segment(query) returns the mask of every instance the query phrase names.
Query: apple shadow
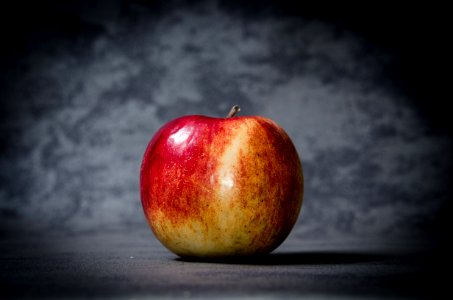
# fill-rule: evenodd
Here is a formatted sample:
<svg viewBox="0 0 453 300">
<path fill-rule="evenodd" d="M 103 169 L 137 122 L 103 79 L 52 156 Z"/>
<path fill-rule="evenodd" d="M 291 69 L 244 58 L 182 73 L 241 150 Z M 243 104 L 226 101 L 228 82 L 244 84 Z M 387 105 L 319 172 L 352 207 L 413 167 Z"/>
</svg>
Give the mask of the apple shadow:
<svg viewBox="0 0 453 300">
<path fill-rule="evenodd" d="M 330 265 L 349 264 L 362 263 L 379 262 L 397 259 L 397 255 L 393 254 L 383 253 L 355 252 L 334 251 L 302 251 L 300 252 L 272 253 L 265 255 L 239 257 L 215 258 L 183 257 L 174 258 L 176 261 L 187 262 L 210 263 L 234 264 L 253 265 Z"/>
</svg>

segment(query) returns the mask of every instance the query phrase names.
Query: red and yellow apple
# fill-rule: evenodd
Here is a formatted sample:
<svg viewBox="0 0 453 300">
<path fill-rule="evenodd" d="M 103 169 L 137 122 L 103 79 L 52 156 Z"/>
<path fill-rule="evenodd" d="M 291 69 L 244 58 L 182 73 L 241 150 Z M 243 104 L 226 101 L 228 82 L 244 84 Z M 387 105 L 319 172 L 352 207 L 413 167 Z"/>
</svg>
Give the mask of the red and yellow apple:
<svg viewBox="0 0 453 300">
<path fill-rule="evenodd" d="M 235 105 L 227 118 L 215 118 L 197 115 L 184 116 L 169 122 L 159 129 L 150 142 L 144 154 L 140 176 L 141 200 L 146 218 L 157 239 L 171 251 L 182 257 L 222 257 L 252 255 L 269 253 L 281 244 L 291 231 L 298 217 L 302 202 L 303 190 L 303 177 L 301 163 L 295 147 L 287 134 L 281 127 L 271 120 L 260 116 L 234 116 L 239 108 Z"/>
</svg>

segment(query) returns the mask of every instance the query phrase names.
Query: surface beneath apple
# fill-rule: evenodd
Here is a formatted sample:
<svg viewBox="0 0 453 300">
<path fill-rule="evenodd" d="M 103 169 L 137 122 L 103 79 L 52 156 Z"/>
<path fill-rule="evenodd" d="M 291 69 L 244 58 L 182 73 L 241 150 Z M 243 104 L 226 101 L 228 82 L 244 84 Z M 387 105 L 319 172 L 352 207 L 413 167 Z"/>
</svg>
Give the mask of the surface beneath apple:
<svg viewBox="0 0 453 300">
<path fill-rule="evenodd" d="M 33 299 L 171 299 L 175 298 L 216 299 L 291 299 L 305 297 L 311 299 L 410 299 L 425 298 L 434 299 L 445 291 L 447 285 L 443 285 L 440 269 L 445 263 L 442 258 L 431 253 L 420 251 L 412 244 L 405 244 L 401 241 L 384 243 L 380 241 L 346 240 L 302 239 L 292 234 L 275 252 L 261 258 L 238 261 L 209 263 L 183 260 L 167 250 L 156 239 L 150 238 L 149 229 L 144 226 L 140 231 L 40 238 L 23 238 L 19 236 L 0 239 L 0 294 L 2 299 L 28 298 Z"/>
</svg>

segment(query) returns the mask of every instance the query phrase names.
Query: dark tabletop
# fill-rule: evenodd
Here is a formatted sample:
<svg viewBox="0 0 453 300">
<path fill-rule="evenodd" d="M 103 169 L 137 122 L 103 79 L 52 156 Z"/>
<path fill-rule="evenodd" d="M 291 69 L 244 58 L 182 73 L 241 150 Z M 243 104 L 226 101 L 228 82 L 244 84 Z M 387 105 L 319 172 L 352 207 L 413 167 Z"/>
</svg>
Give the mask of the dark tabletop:
<svg viewBox="0 0 453 300">
<path fill-rule="evenodd" d="M 282 246 L 268 256 L 231 261 L 188 261 L 179 258 L 167 250 L 156 241 L 150 232 L 90 234 L 64 237 L 7 238 L 1 239 L 0 268 L 0 290 L 2 298 L 116 298 L 120 299 L 161 298 L 282 298 L 297 298 L 304 296 L 312 299 L 337 298 L 429 298 L 441 292 L 441 276 L 436 267 L 437 258 L 432 251 L 427 251 L 420 247 L 400 242 L 382 244 L 368 240 L 303 240 L 290 236 Z"/>
</svg>

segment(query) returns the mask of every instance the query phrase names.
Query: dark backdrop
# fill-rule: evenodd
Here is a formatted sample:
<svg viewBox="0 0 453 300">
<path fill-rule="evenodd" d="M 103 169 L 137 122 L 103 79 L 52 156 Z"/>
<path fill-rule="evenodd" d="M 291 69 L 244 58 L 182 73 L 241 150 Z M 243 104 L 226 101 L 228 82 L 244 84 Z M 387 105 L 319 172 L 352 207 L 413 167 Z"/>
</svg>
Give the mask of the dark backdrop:
<svg viewBox="0 0 453 300">
<path fill-rule="evenodd" d="M 0 85 L 1 106 L 0 133 L 0 236 L 48 234 L 74 234 L 148 230 L 141 208 L 138 181 L 141 159 L 147 143 L 159 127 L 173 118 L 187 114 L 225 115 L 233 104 L 240 104 L 242 115 L 261 115 L 272 118 L 286 129 L 299 151 L 304 168 L 306 188 L 302 212 L 292 235 L 322 239 L 363 238 L 384 241 L 403 238 L 426 242 L 438 241 L 444 234 L 451 195 L 448 184 L 451 177 L 452 151 L 450 118 L 443 89 L 448 84 L 442 72 L 446 56 L 446 21 L 440 8 L 367 3 L 360 6 L 321 4 L 296 6 L 284 1 L 250 1 L 245 5 L 238 1 L 174 1 L 150 2 L 137 1 L 39 1 L 16 1 L 12 4 L 1 4 L 1 27 L 2 39 Z"/>
</svg>

